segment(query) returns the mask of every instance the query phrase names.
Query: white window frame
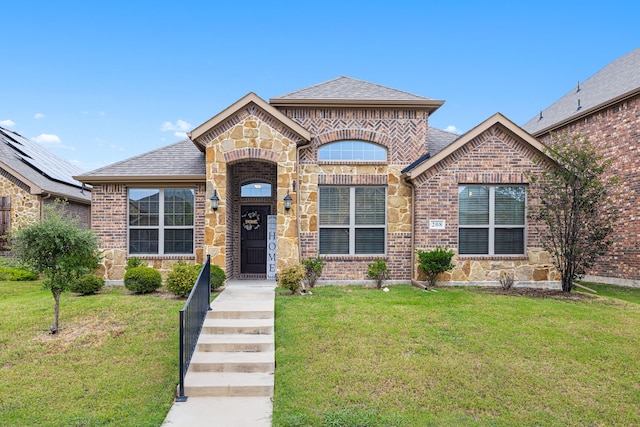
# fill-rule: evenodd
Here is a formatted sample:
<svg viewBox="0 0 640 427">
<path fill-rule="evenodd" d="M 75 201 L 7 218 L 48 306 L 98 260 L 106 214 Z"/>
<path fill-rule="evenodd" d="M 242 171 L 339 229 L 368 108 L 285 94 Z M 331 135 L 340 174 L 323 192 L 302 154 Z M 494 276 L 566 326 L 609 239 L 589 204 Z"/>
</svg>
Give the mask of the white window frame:
<svg viewBox="0 0 640 427">
<path fill-rule="evenodd" d="M 340 140 L 325 144 L 318 148 L 318 161 L 325 162 L 355 163 L 367 162 L 384 163 L 388 161 L 388 149 L 384 146 L 373 142 L 362 140 L 350 140 Z M 384 153 L 384 159 L 356 159 L 352 158 L 344 159 L 321 159 L 322 151 L 329 150 L 334 147 L 340 148 L 340 152 L 355 153 L 352 151 L 345 151 L 343 148 L 345 143 L 354 143 L 352 142 L 362 143 L 366 147 L 371 147 L 372 150 L 379 150 Z"/>
<path fill-rule="evenodd" d="M 526 186 L 522 184 L 502 184 L 498 185 L 476 184 L 459 185 L 458 194 L 460 194 L 460 189 L 467 187 L 489 187 L 489 219 L 488 224 L 474 225 L 459 225 L 460 211 L 460 200 L 458 200 L 458 250 L 460 253 L 460 229 L 488 229 L 488 253 L 484 254 L 480 254 L 458 253 L 462 256 L 483 256 L 518 257 L 526 255 L 527 247 L 527 195 Z M 495 189 L 498 187 L 519 187 L 524 189 L 524 219 L 523 224 L 516 224 L 515 225 L 505 224 L 495 225 Z M 515 254 L 495 254 L 495 229 L 508 229 L 519 228 L 523 229 L 523 253 Z"/>
<path fill-rule="evenodd" d="M 133 256 L 141 255 L 168 256 L 193 255 L 195 252 L 195 242 L 196 236 L 195 223 L 196 197 L 194 188 L 183 187 L 179 188 L 153 188 L 133 187 L 128 189 L 127 194 L 127 254 Z M 165 200 L 165 190 L 190 190 L 193 194 L 193 225 L 187 226 L 165 226 L 164 222 Z M 158 225 L 138 226 L 130 226 L 130 197 L 131 192 L 136 190 L 147 191 L 159 190 L 159 200 Z M 179 253 L 173 253 L 165 254 L 164 242 L 165 230 L 175 230 L 178 229 L 189 229 L 193 230 L 193 235 L 191 252 Z M 130 253 L 130 229 L 151 230 L 149 229 L 158 230 L 158 253 L 148 252 Z"/>
<path fill-rule="evenodd" d="M 349 186 L 349 224 L 337 225 L 321 225 L 318 218 L 318 250 L 320 247 L 320 229 L 349 229 L 349 252 L 344 254 L 328 253 L 323 253 L 320 255 L 337 256 L 369 256 L 374 255 L 381 256 L 385 256 L 387 251 L 387 237 L 388 209 L 386 209 L 388 198 L 388 190 L 386 186 Z M 356 219 L 356 188 L 365 188 L 367 187 L 384 188 L 384 202 L 385 206 L 384 215 L 384 224 L 363 224 L 359 225 L 355 223 Z M 384 229 L 384 251 L 381 253 L 355 253 L 356 243 L 356 229 L 372 229 L 375 228 Z M 325 185 L 319 187 L 320 194 L 320 188 L 341 187 L 347 187 L 347 186 Z M 318 217 L 320 217 L 320 195 L 319 193 L 318 206 Z"/>
</svg>

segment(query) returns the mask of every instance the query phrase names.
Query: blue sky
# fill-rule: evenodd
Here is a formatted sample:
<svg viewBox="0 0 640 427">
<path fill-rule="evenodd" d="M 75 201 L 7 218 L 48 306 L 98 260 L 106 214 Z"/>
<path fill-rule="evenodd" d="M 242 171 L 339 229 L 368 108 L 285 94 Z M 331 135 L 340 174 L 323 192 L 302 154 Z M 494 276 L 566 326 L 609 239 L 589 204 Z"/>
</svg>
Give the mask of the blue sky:
<svg viewBox="0 0 640 427">
<path fill-rule="evenodd" d="M 3 1 L 0 124 L 36 141 L 87 171 L 181 140 L 184 132 L 199 125 L 251 91 L 266 100 L 343 75 L 446 101 L 430 119 L 430 126 L 467 131 L 497 111 L 520 125 L 615 59 L 640 46 L 639 7 L 636 1 L 572 2 L 539 0 L 534 2 L 420 1 L 247 1 L 237 2 L 198 1 L 20 1 Z"/>
</svg>

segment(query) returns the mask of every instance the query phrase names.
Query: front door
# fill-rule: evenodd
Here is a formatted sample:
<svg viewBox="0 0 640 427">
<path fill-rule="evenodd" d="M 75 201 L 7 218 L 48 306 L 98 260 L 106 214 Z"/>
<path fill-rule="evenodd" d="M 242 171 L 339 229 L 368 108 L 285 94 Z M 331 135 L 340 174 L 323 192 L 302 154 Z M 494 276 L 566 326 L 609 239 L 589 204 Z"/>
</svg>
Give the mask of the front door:
<svg viewBox="0 0 640 427">
<path fill-rule="evenodd" d="M 270 213 L 270 206 L 241 206 L 241 273 L 250 274 L 266 274 L 267 250 L 267 217 Z"/>
</svg>

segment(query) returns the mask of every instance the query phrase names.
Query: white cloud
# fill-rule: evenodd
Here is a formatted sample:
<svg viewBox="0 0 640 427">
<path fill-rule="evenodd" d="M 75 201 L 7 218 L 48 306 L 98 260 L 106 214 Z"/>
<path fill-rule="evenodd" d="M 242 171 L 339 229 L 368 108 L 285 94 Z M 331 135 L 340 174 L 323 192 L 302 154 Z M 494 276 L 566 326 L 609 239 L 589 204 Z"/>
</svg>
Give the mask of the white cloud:
<svg viewBox="0 0 640 427">
<path fill-rule="evenodd" d="M 57 135 L 53 134 L 42 134 L 32 139 L 36 142 L 43 144 L 60 144 L 61 142 L 60 138 Z"/>
<path fill-rule="evenodd" d="M 45 117 L 45 115 L 41 113 L 37 113 L 34 115 L 34 119 L 41 119 Z"/>
<path fill-rule="evenodd" d="M 178 119 L 175 124 L 167 121 L 162 124 L 161 131 L 166 131 L 185 132 L 193 128 L 191 124 L 183 120 Z"/>
<path fill-rule="evenodd" d="M 53 134 L 42 134 L 32 139 L 36 142 L 44 145 L 48 145 L 48 148 L 64 149 L 74 151 L 77 149 L 75 147 L 62 144 L 61 140 L 57 135 Z"/>
<path fill-rule="evenodd" d="M 187 138 L 187 136 L 186 132 L 175 132 L 174 135 L 179 138 Z"/>
<path fill-rule="evenodd" d="M 461 134 L 462 132 L 453 125 L 450 125 L 445 128 L 445 131 L 456 134 Z"/>
<path fill-rule="evenodd" d="M 15 124 L 16 123 L 9 119 L 4 120 L 0 121 L 0 126 L 9 127 L 11 127 L 15 125 Z"/>
</svg>

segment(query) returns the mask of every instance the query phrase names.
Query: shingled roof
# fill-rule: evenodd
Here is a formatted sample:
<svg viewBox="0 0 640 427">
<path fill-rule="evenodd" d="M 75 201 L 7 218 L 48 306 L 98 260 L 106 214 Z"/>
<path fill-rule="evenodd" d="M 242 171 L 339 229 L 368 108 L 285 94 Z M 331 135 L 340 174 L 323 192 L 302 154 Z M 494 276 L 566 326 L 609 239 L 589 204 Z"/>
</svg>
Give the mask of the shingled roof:
<svg viewBox="0 0 640 427">
<path fill-rule="evenodd" d="M 75 177 L 80 181 L 87 183 L 110 182 L 137 182 L 152 181 L 167 182 L 204 181 L 206 176 L 205 163 L 205 155 L 190 140 L 186 139 L 176 143 L 133 157 Z"/>
<path fill-rule="evenodd" d="M 588 79 L 576 85 L 571 91 L 523 125 L 524 129 L 536 136 L 546 133 L 577 119 L 609 106 L 622 100 L 640 93 L 640 47 L 611 63 Z"/>
<path fill-rule="evenodd" d="M 337 78 L 270 99 L 269 103 L 276 107 L 308 105 L 321 106 L 346 106 L 350 105 L 369 106 L 405 107 L 417 107 L 426 108 L 433 112 L 442 105 L 444 101 L 427 98 L 403 91 L 345 76 Z"/>
<path fill-rule="evenodd" d="M 82 173 L 81 169 L 52 153 L 37 143 L 13 131 L 0 127 L 0 168 L 29 187 L 31 194 L 50 194 L 54 196 L 85 203 L 90 203 L 90 192 L 82 188 L 82 183 L 74 179 L 73 176 Z"/>
</svg>

